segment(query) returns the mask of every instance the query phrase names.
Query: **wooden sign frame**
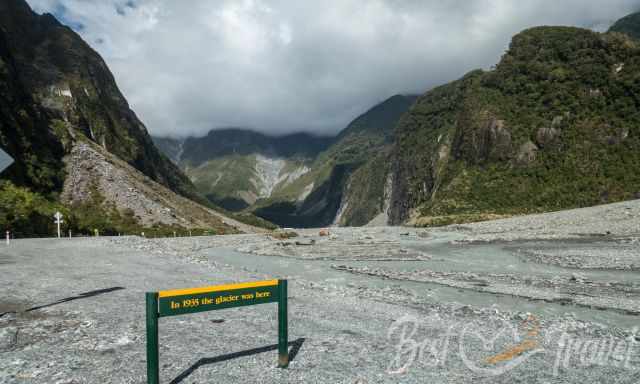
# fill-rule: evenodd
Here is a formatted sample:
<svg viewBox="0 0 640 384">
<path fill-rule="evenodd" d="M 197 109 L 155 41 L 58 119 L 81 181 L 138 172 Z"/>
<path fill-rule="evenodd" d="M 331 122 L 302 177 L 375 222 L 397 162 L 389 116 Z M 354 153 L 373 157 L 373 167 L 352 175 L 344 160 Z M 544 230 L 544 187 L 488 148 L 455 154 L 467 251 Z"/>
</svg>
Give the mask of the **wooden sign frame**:
<svg viewBox="0 0 640 384">
<path fill-rule="evenodd" d="M 263 281 L 225 285 L 154 292 L 146 292 L 147 381 L 147 384 L 159 384 L 159 357 L 158 330 L 159 318 L 223 309 L 276 302 L 278 303 L 278 367 L 285 368 L 289 365 L 288 344 L 287 290 L 287 280 L 268 280 Z"/>
</svg>

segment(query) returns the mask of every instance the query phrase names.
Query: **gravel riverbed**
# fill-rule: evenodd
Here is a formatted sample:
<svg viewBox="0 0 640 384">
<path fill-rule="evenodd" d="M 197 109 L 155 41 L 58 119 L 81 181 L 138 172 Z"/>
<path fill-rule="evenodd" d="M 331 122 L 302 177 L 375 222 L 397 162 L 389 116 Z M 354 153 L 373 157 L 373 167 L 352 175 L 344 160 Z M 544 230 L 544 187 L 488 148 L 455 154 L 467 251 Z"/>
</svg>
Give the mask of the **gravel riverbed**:
<svg viewBox="0 0 640 384">
<path fill-rule="evenodd" d="M 146 383 L 144 292 L 275 278 L 288 278 L 291 353 L 294 357 L 288 370 L 276 368 L 276 305 L 262 305 L 160 319 L 161 383 L 636 383 L 640 382 L 640 315 L 640 200 L 598 207 L 430 230 L 410 228 L 331 228 L 329 236 L 319 236 L 318 230 L 300 230 L 297 239 L 277 240 L 264 234 L 162 239 L 145 239 L 140 237 L 18 240 L 0 248 L 0 366 L 0 383 Z"/>
</svg>

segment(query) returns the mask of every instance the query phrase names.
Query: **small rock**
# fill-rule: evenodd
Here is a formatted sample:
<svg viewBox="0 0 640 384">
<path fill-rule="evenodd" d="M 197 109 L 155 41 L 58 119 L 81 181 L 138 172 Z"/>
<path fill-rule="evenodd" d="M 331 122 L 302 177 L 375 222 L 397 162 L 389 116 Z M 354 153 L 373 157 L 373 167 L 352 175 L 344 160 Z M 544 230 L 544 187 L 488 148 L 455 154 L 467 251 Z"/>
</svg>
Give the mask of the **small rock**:
<svg viewBox="0 0 640 384">
<path fill-rule="evenodd" d="M 570 280 L 573 281 L 580 283 L 584 283 L 584 277 L 578 274 L 574 273 L 573 275 L 572 273 Z"/>
<path fill-rule="evenodd" d="M 517 162 L 521 165 L 528 165 L 534 162 L 537 156 L 538 148 L 533 142 L 528 141 L 522 145 L 519 149 L 517 156 Z"/>
<path fill-rule="evenodd" d="M 550 144 L 558 137 L 561 132 L 554 128 L 543 127 L 538 130 L 536 135 L 536 139 L 538 146 L 542 148 Z"/>
<path fill-rule="evenodd" d="M 0 351 L 7 351 L 11 349 L 17 345 L 18 328 L 11 326 L 0 329 Z"/>
</svg>

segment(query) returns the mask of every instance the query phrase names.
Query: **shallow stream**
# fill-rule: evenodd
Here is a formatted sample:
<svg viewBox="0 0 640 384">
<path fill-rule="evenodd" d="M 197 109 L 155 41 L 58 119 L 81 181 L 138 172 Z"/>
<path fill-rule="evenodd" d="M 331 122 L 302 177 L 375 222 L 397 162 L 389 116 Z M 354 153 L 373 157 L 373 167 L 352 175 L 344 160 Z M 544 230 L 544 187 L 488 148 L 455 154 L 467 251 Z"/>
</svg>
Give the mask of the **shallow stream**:
<svg viewBox="0 0 640 384">
<path fill-rule="evenodd" d="M 398 271 L 409 271 L 425 269 L 436 271 L 534 275 L 547 278 L 577 273 L 592 281 L 617 281 L 633 283 L 640 283 L 640 273 L 631 271 L 597 270 L 577 270 L 544 264 L 525 262 L 517 255 L 520 250 L 544 246 L 546 242 L 513 242 L 506 244 L 451 244 L 457 238 L 456 234 L 440 233 L 426 239 L 407 238 L 401 241 L 402 247 L 421 251 L 432 256 L 432 260 L 404 261 L 314 260 L 275 256 L 264 256 L 238 252 L 231 249 L 204 249 L 199 253 L 216 262 L 259 273 L 292 279 L 302 279 L 320 284 L 342 286 L 362 286 L 376 289 L 392 286 L 403 288 L 418 296 L 427 296 L 435 302 L 456 303 L 478 307 L 494 307 L 503 311 L 529 312 L 539 316 L 550 318 L 572 313 L 579 319 L 629 329 L 640 325 L 640 317 L 609 310 L 600 310 L 545 302 L 507 295 L 488 293 L 467 289 L 461 289 L 438 284 L 386 279 L 380 277 L 348 273 L 332 269 L 331 265 L 345 265 L 356 267 L 383 268 Z M 554 240 L 553 245 L 556 249 L 564 246 L 568 248 L 575 247 L 577 243 L 560 244 Z"/>
</svg>

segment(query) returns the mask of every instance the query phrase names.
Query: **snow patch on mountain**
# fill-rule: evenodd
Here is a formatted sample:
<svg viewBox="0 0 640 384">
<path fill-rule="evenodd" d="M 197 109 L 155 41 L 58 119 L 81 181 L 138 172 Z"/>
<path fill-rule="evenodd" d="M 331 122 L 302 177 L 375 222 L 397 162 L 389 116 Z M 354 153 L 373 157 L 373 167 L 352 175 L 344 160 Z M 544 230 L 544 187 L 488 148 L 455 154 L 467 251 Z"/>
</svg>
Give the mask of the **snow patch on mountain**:
<svg viewBox="0 0 640 384">
<path fill-rule="evenodd" d="M 284 160 L 275 158 L 269 158 L 257 153 L 256 158 L 255 171 L 256 179 L 253 180 L 260 198 L 265 198 L 270 197 L 275 187 L 281 182 L 280 176 L 281 172 L 287 163 Z"/>
</svg>

